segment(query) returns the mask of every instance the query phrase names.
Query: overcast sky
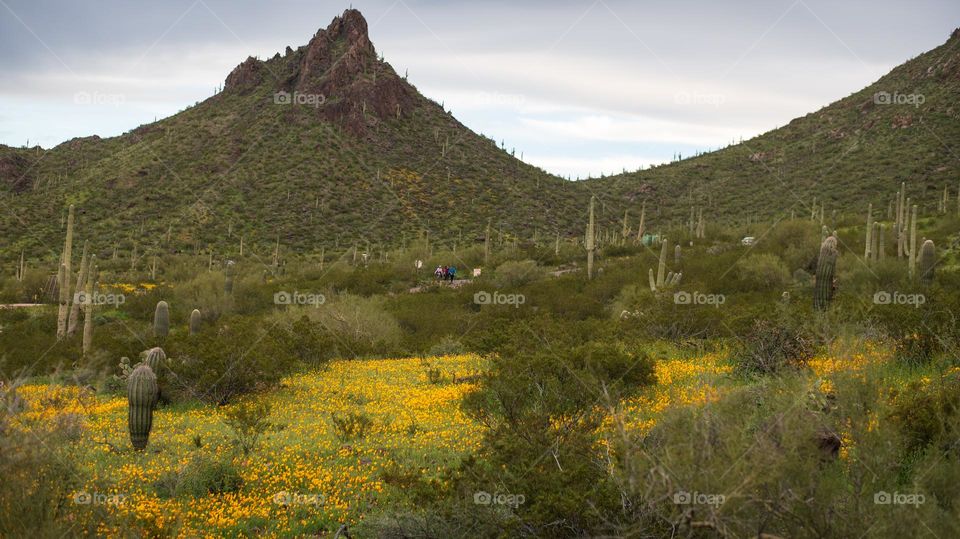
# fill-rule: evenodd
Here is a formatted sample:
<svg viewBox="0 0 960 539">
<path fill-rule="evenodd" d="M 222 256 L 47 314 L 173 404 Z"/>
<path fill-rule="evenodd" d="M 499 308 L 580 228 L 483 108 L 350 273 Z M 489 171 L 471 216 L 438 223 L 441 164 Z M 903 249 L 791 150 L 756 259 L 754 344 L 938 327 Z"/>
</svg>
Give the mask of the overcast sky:
<svg viewBox="0 0 960 539">
<path fill-rule="evenodd" d="M 547 0 L 366 0 L 352 2 L 368 19 L 372 41 L 389 63 L 429 97 L 442 102 L 466 125 L 524 153 L 524 160 L 566 177 L 613 173 L 671 160 L 673 154 L 709 150 L 767 131 L 864 87 L 900 63 L 943 43 L 960 23 L 960 3 L 956 0 L 764 0 L 733 2 L 697 1 Z M 0 0 L 0 143 L 20 146 L 28 142 L 48 148 L 76 136 L 112 136 L 171 114 L 210 96 L 234 66 L 250 55 L 266 58 L 288 46 L 301 46 L 351 4 L 325 1 L 164 0 L 152 1 Z"/>
</svg>

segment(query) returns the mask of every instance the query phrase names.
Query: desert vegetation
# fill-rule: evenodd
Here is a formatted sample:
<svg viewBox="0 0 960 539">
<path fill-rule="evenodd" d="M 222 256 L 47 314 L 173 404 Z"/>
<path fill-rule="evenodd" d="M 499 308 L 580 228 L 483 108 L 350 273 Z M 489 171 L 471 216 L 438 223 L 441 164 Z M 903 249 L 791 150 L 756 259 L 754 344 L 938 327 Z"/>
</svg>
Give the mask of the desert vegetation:
<svg viewBox="0 0 960 539">
<path fill-rule="evenodd" d="M 646 216 L 602 228 L 584 207 L 583 237 L 518 240 L 492 235 L 474 249 L 445 249 L 425 236 L 376 256 L 363 252 L 285 253 L 282 260 L 183 253 L 158 255 L 154 265 L 83 255 L 78 265 L 66 254 L 86 233 L 66 219 L 61 269 L 48 280 L 16 274 L 3 282 L 3 302 L 41 304 L 0 310 L 3 385 L 4 501 L 0 526 L 4 534 L 193 535 L 489 536 L 676 535 L 695 537 L 762 535 L 782 537 L 847 536 L 870 526 L 882 535 L 906 534 L 922 524 L 943 537 L 956 533 L 958 338 L 957 216 L 952 201 L 932 216 L 913 211 L 909 182 L 902 183 L 888 218 L 869 209 L 837 212 L 831 222 L 819 206 L 800 218 L 744 226 L 711 222 L 707 213 L 673 228 Z M 451 283 L 435 279 L 430 268 L 452 262 L 468 277 Z"/>
</svg>

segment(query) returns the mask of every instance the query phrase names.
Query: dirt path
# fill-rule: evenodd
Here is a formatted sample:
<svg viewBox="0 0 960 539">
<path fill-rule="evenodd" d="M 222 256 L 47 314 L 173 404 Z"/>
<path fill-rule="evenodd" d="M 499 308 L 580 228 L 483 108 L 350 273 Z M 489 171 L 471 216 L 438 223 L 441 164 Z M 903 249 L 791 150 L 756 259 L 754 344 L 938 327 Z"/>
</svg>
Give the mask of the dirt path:
<svg viewBox="0 0 960 539">
<path fill-rule="evenodd" d="M 409 289 L 408 293 L 418 293 L 429 289 L 438 287 L 459 288 L 467 283 L 472 282 L 467 279 L 460 279 L 462 280 L 444 281 L 437 281 Z"/>
</svg>

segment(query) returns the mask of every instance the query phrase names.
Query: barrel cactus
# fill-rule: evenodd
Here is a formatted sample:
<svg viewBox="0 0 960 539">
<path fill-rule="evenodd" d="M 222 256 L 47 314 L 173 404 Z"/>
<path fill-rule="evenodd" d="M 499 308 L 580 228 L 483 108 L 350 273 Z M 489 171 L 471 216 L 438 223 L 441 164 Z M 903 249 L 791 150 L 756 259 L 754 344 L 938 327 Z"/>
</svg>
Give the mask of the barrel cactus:
<svg viewBox="0 0 960 539">
<path fill-rule="evenodd" d="M 818 310 L 826 310 L 834 294 L 834 278 L 838 254 L 837 247 L 837 239 L 833 236 L 829 236 L 823 241 L 818 259 L 815 283 L 814 300 L 814 308 Z"/>
<path fill-rule="evenodd" d="M 935 266 L 936 262 L 935 245 L 932 240 L 926 240 L 921 247 L 919 258 L 919 264 L 920 278 L 922 283 L 928 285 L 933 282 L 935 275 Z"/>
<path fill-rule="evenodd" d="M 197 334 L 200 330 L 201 324 L 201 313 L 198 309 L 194 309 L 191 313 L 189 323 L 189 334 L 193 335 Z"/>
<path fill-rule="evenodd" d="M 127 381 L 128 411 L 128 428 L 131 442 L 135 450 L 140 451 L 146 447 L 152 426 L 153 413 L 158 397 L 158 391 L 156 377 L 148 365 L 142 363 L 132 371 Z"/>
<path fill-rule="evenodd" d="M 158 302 L 155 310 L 153 326 L 155 336 L 161 339 L 165 338 L 169 332 L 169 308 L 167 302 L 163 301 Z"/>
</svg>

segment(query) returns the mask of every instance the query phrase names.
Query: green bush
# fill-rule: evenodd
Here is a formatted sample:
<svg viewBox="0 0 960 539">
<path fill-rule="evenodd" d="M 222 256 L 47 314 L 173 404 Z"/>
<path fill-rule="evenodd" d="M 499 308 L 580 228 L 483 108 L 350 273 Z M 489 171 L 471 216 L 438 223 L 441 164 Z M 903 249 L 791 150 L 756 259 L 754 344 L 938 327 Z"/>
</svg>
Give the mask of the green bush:
<svg viewBox="0 0 960 539">
<path fill-rule="evenodd" d="M 507 261 L 498 266 L 494 272 L 494 281 L 497 286 L 510 289 L 519 287 L 540 279 L 543 275 L 543 270 L 537 266 L 536 262 L 532 260 L 524 260 L 520 261 Z"/>
<path fill-rule="evenodd" d="M 779 373 L 788 368 L 801 368 L 814 354 L 814 340 L 800 325 L 786 322 L 782 317 L 780 321 L 761 319 L 756 320 L 751 329 L 740 341 L 737 367 L 740 372 L 765 375 Z"/>
<path fill-rule="evenodd" d="M 171 359 L 171 381 L 173 398 L 177 400 L 196 399 L 206 402 L 222 405 L 243 394 L 272 387 L 297 366 L 296 356 L 288 353 L 289 333 L 276 326 L 264 326 L 261 320 L 242 317 L 232 317 L 221 320 L 216 330 L 191 337 L 184 332 L 176 338 L 168 339 L 165 350 Z"/>
<path fill-rule="evenodd" d="M 271 409 L 269 403 L 244 401 L 223 411 L 223 421 L 231 431 L 234 443 L 239 447 L 246 457 L 256 449 L 262 436 L 275 427 L 269 420 Z"/>
<path fill-rule="evenodd" d="M 187 497 L 201 497 L 211 494 L 223 494 L 239 491 L 244 483 L 237 467 L 230 460 L 220 459 L 206 455 L 198 455 L 176 470 L 164 473 L 154 483 L 154 489 L 161 498 Z"/>
<path fill-rule="evenodd" d="M 13 425 L 14 417 L 25 408 L 12 385 L 0 386 L 0 485 L 0 537 L 63 537 L 80 531 L 65 516 L 73 506 L 70 493 L 79 486 L 79 470 L 69 457 L 69 440 L 72 436 L 62 432 L 63 424 L 54 423 L 38 426 L 28 433 Z"/>
<path fill-rule="evenodd" d="M 781 290 L 786 287 L 792 276 L 783 262 L 777 255 L 765 253 L 761 254 L 750 254 L 737 262 L 735 268 L 742 287 L 746 289 L 772 290 Z"/>
<path fill-rule="evenodd" d="M 364 438 L 373 425 L 373 420 L 366 413 L 349 411 L 344 413 L 331 412 L 331 418 L 334 434 L 339 441 L 346 442 Z"/>
</svg>

